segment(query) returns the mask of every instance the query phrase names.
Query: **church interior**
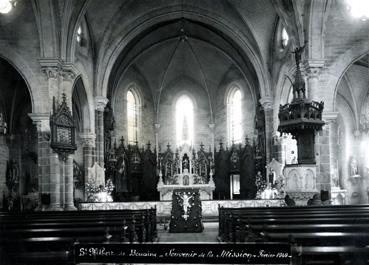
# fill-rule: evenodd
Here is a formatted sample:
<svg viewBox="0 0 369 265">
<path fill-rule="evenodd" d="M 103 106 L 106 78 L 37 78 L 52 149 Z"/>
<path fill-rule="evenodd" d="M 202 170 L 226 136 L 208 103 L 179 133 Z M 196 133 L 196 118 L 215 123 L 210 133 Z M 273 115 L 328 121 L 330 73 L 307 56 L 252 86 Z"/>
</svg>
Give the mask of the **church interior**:
<svg viewBox="0 0 369 265">
<path fill-rule="evenodd" d="M 369 157 L 367 152 L 369 144 L 369 5 L 367 0 L 171 0 L 108 0 L 0 0 L 0 264 L 73 264 L 73 242 L 122 242 L 126 243 L 195 242 L 234 243 L 257 242 L 286 242 L 292 245 L 291 264 L 369 264 Z"/>
</svg>

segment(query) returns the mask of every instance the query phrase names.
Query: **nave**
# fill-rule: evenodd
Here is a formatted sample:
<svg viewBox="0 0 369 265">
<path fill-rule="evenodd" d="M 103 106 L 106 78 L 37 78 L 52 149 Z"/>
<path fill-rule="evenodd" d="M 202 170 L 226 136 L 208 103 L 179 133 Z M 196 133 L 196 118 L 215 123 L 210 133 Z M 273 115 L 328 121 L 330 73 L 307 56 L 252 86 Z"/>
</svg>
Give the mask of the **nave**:
<svg viewBox="0 0 369 265">
<path fill-rule="evenodd" d="M 128 245 L 153 246 L 159 243 L 200 242 L 231 246 L 256 242 L 287 243 L 293 247 L 293 264 L 366 264 L 368 248 L 369 162 L 369 8 L 367 0 L 138 0 L 30 0 L 0 0 L 0 264 L 73 264 L 73 244 L 119 242 Z"/>
<path fill-rule="evenodd" d="M 157 217 L 155 209 L 141 210 L 99 211 L 65 212 L 48 212 L 47 214 L 33 213 L 15 216 L 5 212 L 1 212 L 1 264 L 74 264 L 73 243 L 135 243 L 157 244 L 180 243 L 229 244 L 252 243 L 277 243 L 276 247 L 282 243 L 290 243 L 292 253 L 291 260 L 292 264 L 367 264 L 369 259 L 369 206 L 348 207 L 344 206 L 324 206 L 326 207 L 246 208 L 219 208 L 219 216 L 204 218 L 204 230 L 200 233 L 170 233 L 169 228 L 168 218 Z"/>
</svg>

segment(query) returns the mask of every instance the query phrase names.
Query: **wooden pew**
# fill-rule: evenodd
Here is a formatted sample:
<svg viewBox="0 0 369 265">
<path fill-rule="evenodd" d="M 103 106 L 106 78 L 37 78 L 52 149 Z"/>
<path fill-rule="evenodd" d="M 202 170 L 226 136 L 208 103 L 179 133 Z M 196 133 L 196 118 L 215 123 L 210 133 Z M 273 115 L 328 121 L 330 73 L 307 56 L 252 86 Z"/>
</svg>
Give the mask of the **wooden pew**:
<svg viewBox="0 0 369 265">
<path fill-rule="evenodd" d="M 243 242 L 247 241 L 274 242 L 289 242 L 303 248 L 305 252 L 301 252 L 298 256 L 303 258 L 297 264 L 345 264 L 343 263 L 334 263 L 338 260 L 343 259 L 351 260 L 352 258 L 347 251 L 354 250 L 362 255 L 361 258 L 367 260 L 369 241 L 369 206 L 333 206 L 327 207 L 301 207 L 279 208 L 219 208 L 219 233 L 218 237 L 220 241 L 229 242 Z M 324 251 L 330 251 L 328 256 Z"/>
<path fill-rule="evenodd" d="M 108 241 L 139 242 L 153 242 L 157 236 L 156 221 L 156 209 L 148 209 L 146 210 L 127 210 L 105 211 L 86 211 L 64 212 L 39 212 L 13 215 L 9 214 L 1 213 L 0 218 L 0 246 L 10 258 L 10 264 L 42 264 L 37 261 L 37 256 L 47 264 L 54 264 L 53 260 L 65 265 L 68 259 L 72 244 L 77 241 L 80 242 L 104 242 Z"/>
</svg>

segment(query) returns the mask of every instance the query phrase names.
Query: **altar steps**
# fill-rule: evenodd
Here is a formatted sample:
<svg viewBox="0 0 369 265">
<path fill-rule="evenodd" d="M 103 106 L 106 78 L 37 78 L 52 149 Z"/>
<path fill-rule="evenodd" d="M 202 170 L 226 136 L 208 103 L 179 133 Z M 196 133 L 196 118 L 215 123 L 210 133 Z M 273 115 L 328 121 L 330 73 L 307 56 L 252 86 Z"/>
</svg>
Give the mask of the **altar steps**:
<svg viewBox="0 0 369 265">
<path fill-rule="evenodd" d="M 179 242 L 191 243 L 189 242 L 200 243 L 204 242 L 207 243 L 217 243 L 218 227 L 218 221 L 216 222 L 208 222 L 204 223 L 204 228 L 203 232 L 199 233 L 169 233 L 169 229 L 165 230 L 163 226 L 158 226 L 158 243 L 172 242 L 176 242 L 181 243 Z"/>
</svg>

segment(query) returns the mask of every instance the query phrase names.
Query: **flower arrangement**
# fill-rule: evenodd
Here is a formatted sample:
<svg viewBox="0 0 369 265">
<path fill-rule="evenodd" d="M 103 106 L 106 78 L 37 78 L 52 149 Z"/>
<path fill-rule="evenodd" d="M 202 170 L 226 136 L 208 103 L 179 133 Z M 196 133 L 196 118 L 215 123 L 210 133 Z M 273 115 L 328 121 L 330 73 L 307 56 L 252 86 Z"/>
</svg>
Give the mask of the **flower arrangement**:
<svg viewBox="0 0 369 265">
<path fill-rule="evenodd" d="M 87 201 L 92 202 L 101 202 L 106 201 L 104 202 L 109 202 L 113 201 L 111 195 L 111 194 L 115 187 L 111 179 L 108 179 L 105 185 L 106 186 L 99 185 L 101 186 L 97 186 L 93 180 L 89 180 L 86 184 L 85 189 L 85 191 L 87 195 Z"/>
<path fill-rule="evenodd" d="M 267 185 L 265 180 L 264 180 L 262 175 L 261 174 L 257 174 L 256 176 L 256 180 L 255 182 L 257 189 L 257 194 L 260 194 L 266 189 Z"/>
</svg>

